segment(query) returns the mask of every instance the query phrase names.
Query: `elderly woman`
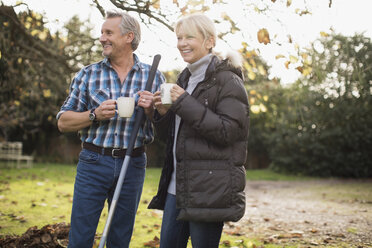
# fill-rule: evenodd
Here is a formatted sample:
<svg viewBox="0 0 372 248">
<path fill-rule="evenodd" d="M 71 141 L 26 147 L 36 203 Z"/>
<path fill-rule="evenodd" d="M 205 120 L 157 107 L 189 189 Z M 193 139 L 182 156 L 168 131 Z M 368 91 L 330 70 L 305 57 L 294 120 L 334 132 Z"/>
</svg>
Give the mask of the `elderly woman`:
<svg viewBox="0 0 372 248">
<path fill-rule="evenodd" d="M 245 213 L 245 171 L 244 164 L 246 159 L 249 122 L 249 107 L 247 95 L 243 82 L 239 57 L 230 55 L 228 59 L 222 60 L 212 53 L 216 40 L 216 33 L 213 22 L 203 14 L 194 14 L 181 19 L 176 23 L 175 30 L 177 37 L 177 47 L 187 66 L 179 76 L 177 83 L 171 90 L 172 105 L 163 105 L 161 101 L 160 92 L 156 92 L 154 96 L 155 115 L 154 120 L 157 135 L 167 143 L 165 162 L 157 194 L 150 203 L 149 208 L 164 209 L 160 242 L 160 248 L 186 248 L 190 235 L 193 247 L 202 248 L 209 248 L 218 247 L 221 236 L 224 221 L 238 221 Z"/>
</svg>

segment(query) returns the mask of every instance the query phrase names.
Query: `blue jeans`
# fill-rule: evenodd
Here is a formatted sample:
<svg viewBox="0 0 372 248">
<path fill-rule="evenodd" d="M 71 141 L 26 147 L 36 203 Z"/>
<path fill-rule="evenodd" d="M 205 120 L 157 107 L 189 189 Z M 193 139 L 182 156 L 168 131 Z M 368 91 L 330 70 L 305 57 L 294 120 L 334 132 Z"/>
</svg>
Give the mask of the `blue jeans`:
<svg viewBox="0 0 372 248">
<path fill-rule="evenodd" d="M 223 228 L 223 222 L 204 222 L 184 221 L 180 221 L 176 220 L 180 210 L 176 208 L 176 196 L 168 193 L 166 200 L 163 217 L 161 230 L 160 241 L 160 248 L 186 248 L 188 241 L 189 237 L 191 237 L 192 248 L 218 248 L 221 235 Z"/>
<path fill-rule="evenodd" d="M 108 200 L 109 206 L 113 197 L 117 180 L 124 160 L 123 158 L 114 158 L 110 156 L 106 156 L 84 149 L 83 149 L 80 154 L 75 181 L 72 211 L 71 218 L 71 228 L 69 234 L 69 248 L 92 248 L 97 225 L 106 199 Z M 129 247 L 129 243 L 132 235 L 135 216 L 139 203 L 145 176 L 146 164 L 146 154 L 139 157 L 132 157 L 129 163 L 123 185 L 107 238 L 107 248 Z"/>
</svg>

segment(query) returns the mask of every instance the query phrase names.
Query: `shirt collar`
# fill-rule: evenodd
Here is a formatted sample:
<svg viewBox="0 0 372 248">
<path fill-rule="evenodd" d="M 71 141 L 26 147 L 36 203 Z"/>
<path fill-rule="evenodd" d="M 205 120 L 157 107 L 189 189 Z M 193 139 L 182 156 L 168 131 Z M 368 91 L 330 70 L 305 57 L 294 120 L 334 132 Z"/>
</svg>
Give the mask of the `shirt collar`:
<svg viewBox="0 0 372 248">
<path fill-rule="evenodd" d="M 137 55 L 133 53 L 133 57 L 134 61 L 133 70 L 138 70 L 143 68 L 143 67 Z M 108 58 L 106 56 L 103 60 L 103 64 L 110 68 L 112 68 L 112 66 Z"/>
</svg>

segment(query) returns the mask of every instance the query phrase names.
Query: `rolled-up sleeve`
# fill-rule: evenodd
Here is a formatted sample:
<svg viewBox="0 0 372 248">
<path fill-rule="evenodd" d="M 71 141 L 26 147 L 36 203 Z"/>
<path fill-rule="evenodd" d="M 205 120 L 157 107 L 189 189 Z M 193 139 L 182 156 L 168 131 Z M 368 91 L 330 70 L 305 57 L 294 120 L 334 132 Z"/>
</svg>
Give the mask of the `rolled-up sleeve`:
<svg viewBox="0 0 372 248">
<path fill-rule="evenodd" d="M 61 107 L 60 111 L 57 113 L 56 118 L 59 119 L 62 114 L 67 111 L 83 112 L 84 111 L 88 110 L 87 107 L 87 91 L 86 82 L 85 82 L 87 78 L 84 69 L 81 69 L 76 75 L 72 81 L 69 90 L 69 94 Z"/>
</svg>

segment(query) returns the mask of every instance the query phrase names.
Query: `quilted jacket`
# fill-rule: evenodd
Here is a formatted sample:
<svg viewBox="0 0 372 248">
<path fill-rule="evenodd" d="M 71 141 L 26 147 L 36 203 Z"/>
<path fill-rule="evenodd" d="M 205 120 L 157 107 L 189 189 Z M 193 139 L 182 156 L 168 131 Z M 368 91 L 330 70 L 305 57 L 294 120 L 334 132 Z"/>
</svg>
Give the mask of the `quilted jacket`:
<svg viewBox="0 0 372 248">
<path fill-rule="evenodd" d="M 165 199 L 173 168 L 173 157 L 172 152 L 174 133 L 175 114 L 181 117 L 181 121 L 177 138 L 176 151 L 176 206 L 181 209 L 178 220 L 215 222 L 216 221 L 238 221 L 245 213 L 245 170 L 244 165 L 247 155 L 247 145 L 249 125 L 249 104 L 240 69 L 233 67 L 228 60 L 221 60 L 214 55 L 207 69 L 205 79 L 199 83 L 191 95 L 186 92 L 178 98 L 164 117 L 155 111 L 154 122 L 157 136 L 163 139 L 166 143 L 166 156 L 157 194 L 149 204 L 149 208 L 164 209 Z M 191 73 L 186 68 L 180 75 L 176 83 L 185 89 Z"/>
</svg>

